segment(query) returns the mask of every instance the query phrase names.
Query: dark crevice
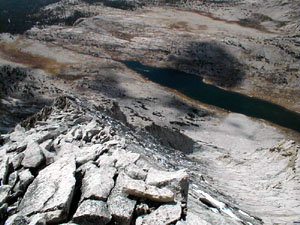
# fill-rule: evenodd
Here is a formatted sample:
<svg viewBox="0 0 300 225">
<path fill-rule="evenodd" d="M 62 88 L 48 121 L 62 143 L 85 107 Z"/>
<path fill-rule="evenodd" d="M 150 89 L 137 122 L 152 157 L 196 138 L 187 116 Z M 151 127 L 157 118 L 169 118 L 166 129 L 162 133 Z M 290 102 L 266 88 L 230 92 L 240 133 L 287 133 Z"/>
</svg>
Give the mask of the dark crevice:
<svg viewBox="0 0 300 225">
<path fill-rule="evenodd" d="M 68 221 L 70 221 L 76 212 L 77 208 L 78 208 L 82 193 L 81 190 L 83 175 L 81 172 L 77 172 L 75 175 L 76 181 L 75 188 L 72 201 L 70 207 L 68 218 Z"/>
</svg>

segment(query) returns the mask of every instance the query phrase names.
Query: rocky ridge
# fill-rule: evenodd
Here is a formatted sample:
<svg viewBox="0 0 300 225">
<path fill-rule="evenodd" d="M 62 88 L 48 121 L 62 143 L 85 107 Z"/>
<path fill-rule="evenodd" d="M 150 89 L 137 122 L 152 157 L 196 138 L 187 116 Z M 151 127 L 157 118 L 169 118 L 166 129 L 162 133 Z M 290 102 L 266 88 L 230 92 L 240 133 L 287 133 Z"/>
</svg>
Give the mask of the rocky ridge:
<svg viewBox="0 0 300 225">
<path fill-rule="evenodd" d="M 83 100 L 69 96 L 63 96 L 56 99 L 53 104 L 19 124 L 12 132 L 4 136 L 5 144 L 0 148 L 1 170 L 0 176 L 1 186 L 0 192 L 1 200 L 1 217 L 5 224 L 56 224 L 60 223 L 91 224 L 214 224 L 262 224 L 261 220 L 248 214 L 236 206 L 234 201 L 227 196 L 220 197 L 219 192 L 200 174 L 202 163 L 195 166 L 194 162 L 183 154 L 169 147 L 165 147 L 145 130 L 135 129 L 124 122 L 111 118 L 112 113 L 118 111 L 93 105 L 93 101 Z M 298 148 L 294 142 L 281 142 L 269 152 L 278 152 L 284 156 L 291 156 L 291 169 L 297 174 L 300 164 L 292 159 L 297 159 Z M 219 200 L 215 199 L 217 193 Z"/>
<path fill-rule="evenodd" d="M 247 84 L 261 87 L 268 93 L 264 98 L 272 96 L 263 80 L 269 80 L 273 91 L 280 93 L 279 103 L 298 108 L 296 104 L 292 104 L 298 78 L 295 74 L 298 54 L 297 37 L 288 27 L 293 27 L 290 11 L 293 0 L 282 4 L 290 14 L 282 18 L 291 20 L 278 27 L 274 26 L 279 22 L 262 16 L 253 15 L 254 19 L 259 18 L 260 27 L 243 26 L 238 22 L 255 6 L 255 10 L 275 9 L 268 0 L 264 5 L 260 2 L 245 4 L 213 1 L 198 5 L 199 10 L 207 8 L 213 15 L 193 10 L 200 1 L 189 1 L 184 11 L 178 5 L 165 7 L 166 1 L 151 1 L 156 7 L 136 7 L 126 11 L 87 1 L 63 1 L 45 8 L 35 18 L 45 15 L 49 20 L 46 26 L 38 24 L 24 35 L 0 34 L 0 82 L 1 88 L 0 119 L 1 133 L 10 133 L 0 136 L 1 186 L 1 221 L 41 224 L 51 221 L 55 223 L 93 224 L 97 219 L 110 224 L 116 223 L 157 224 L 162 221 L 166 224 L 174 223 L 179 224 L 290 224 L 299 219 L 299 148 L 294 141 L 277 141 L 290 138 L 278 129 L 256 120 L 237 114 L 214 110 L 201 104 L 192 103 L 181 96 L 143 79 L 136 73 L 127 68 L 120 60 L 140 60 L 146 64 L 164 67 L 170 67 L 193 73 L 204 72 L 208 81 L 220 85 L 241 87 L 247 89 Z M 238 76 L 234 79 L 218 76 L 224 72 L 230 73 L 233 69 Z M 51 101 L 63 93 L 69 97 L 58 97 L 51 106 Z M 27 117 L 44 108 L 33 117 Z M 247 72 L 247 64 L 253 74 Z M 64 23 L 70 17 L 70 24 Z M 298 140 L 298 135 L 291 139 Z M 221 19 L 214 18 L 218 14 Z"/>
</svg>

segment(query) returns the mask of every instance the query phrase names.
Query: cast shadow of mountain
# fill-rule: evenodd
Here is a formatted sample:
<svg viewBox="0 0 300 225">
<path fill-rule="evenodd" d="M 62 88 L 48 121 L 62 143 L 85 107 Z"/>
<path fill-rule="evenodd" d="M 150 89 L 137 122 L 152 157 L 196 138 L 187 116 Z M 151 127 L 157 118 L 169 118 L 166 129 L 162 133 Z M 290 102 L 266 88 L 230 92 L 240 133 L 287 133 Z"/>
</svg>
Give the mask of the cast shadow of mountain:
<svg viewBox="0 0 300 225">
<path fill-rule="evenodd" d="M 177 52 L 176 56 L 173 55 L 169 57 L 170 61 L 174 62 L 177 69 L 190 73 L 200 75 L 204 77 L 211 82 L 219 86 L 224 87 L 230 88 L 238 86 L 242 82 L 244 78 L 245 72 L 244 73 L 245 66 L 223 45 L 214 41 L 210 42 L 189 42 L 184 46 Z"/>
</svg>

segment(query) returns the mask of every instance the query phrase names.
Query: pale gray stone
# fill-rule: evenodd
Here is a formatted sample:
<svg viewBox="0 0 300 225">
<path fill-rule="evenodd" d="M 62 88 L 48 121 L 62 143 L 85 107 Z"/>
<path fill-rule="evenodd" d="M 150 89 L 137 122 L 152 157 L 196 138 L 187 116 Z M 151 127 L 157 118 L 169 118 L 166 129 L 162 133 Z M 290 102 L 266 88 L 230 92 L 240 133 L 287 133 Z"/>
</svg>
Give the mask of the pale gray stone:
<svg viewBox="0 0 300 225">
<path fill-rule="evenodd" d="M 188 179 L 188 174 L 183 170 L 181 170 L 173 172 L 169 172 L 158 170 L 151 168 L 148 172 L 148 173 L 146 181 L 147 184 L 154 185 L 158 187 L 162 187 L 166 186 L 174 192 L 176 193 L 176 197 L 180 200 L 186 201 L 188 193 L 189 182 Z"/>
<path fill-rule="evenodd" d="M 147 172 L 136 165 L 135 164 L 131 164 L 125 168 L 125 173 L 130 177 L 134 179 L 145 180 L 147 176 Z"/>
<path fill-rule="evenodd" d="M 136 201 L 132 199 L 127 198 L 127 194 L 123 193 L 122 188 L 123 190 L 123 182 L 124 178 L 125 178 L 123 173 L 122 173 L 118 176 L 115 187 L 112 190 L 107 202 L 109 211 L 112 215 L 114 221 L 121 225 L 127 225 L 131 224 L 132 216 L 134 212 Z"/>
<path fill-rule="evenodd" d="M 2 159 L 2 161 L 0 165 L 0 185 L 7 184 L 7 182 L 9 171 L 9 158 L 10 157 L 6 156 Z"/>
<path fill-rule="evenodd" d="M 91 146 L 87 146 L 80 149 L 76 154 L 76 162 L 78 165 L 82 165 L 89 161 L 97 159 L 105 150 L 101 144 L 95 144 Z"/>
<path fill-rule="evenodd" d="M 124 150 L 118 150 L 120 151 L 115 151 L 113 154 L 114 157 L 117 158 L 116 167 L 119 168 L 123 168 L 127 166 L 132 163 L 135 163 L 140 157 L 140 155 L 136 153 L 128 152 L 127 152 Z"/>
<path fill-rule="evenodd" d="M 114 186 L 114 179 L 113 179 L 116 172 L 116 168 L 108 166 L 103 166 L 99 168 L 95 166 L 93 166 L 93 167 L 86 171 L 85 175 L 82 181 L 81 191 L 82 193 L 81 200 L 90 199 L 96 199 L 105 201 L 107 198 L 111 190 Z"/>
<path fill-rule="evenodd" d="M 51 152 L 43 148 L 42 147 L 42 152 L 45 158 L 46 164 L 47 165 L 48 165 L 52 164 L 55 160 L 57 155 L 56 152 Z"/>
<path fill-rule="evenodd" d="M 11 161 L 12 165 L 14 169 L 15 170 L 19 169 L 19 168 L 21 165 L 22 161 L 24 158 L 25 154 L 22 152 L 18 154 L 13 157 Z"/>
<path fill-rule="evenodd" d="M 24 142 L 9 142 L 4 145 L 1 149 L 7 153 L 18 152 L 18 153 L 23 151 L 25 150 L 27 145 L 27 141 L 22 141 Z"/>
<path fill-rule="evenodd" d="M 82 135 L 82 139 L 85 141 L 89 141 L 91 140 L 93 136 L 97 135 L 101 130 L 102 129 L 98 123 L 94 120 L 92 121 L 83 128 L 84 130 Z"/>
<path fill-rule="evenodd" d="M 81 127 L 79 127 L 74 131 L 73 135 L 75 140 L 81 140 L 83 135 Z"/>
<path fill-rule="evenodd" d="M 10 193 L 11 187 L 10 185 L 3 185 L 1 186 L 0 187 L 0 206 L 5 203 Z"/>
<path fill-rule="evenodd" d="M 176 223 L 176 225 L 211 225 L 213 224 L 209 223 L 201 218 L 200 216 L 193 213 L 190 213 L 188 212 L 185 220 L 181 220 Z"/>
<path fill-rule="evenodd" d="M 166 188 L 160 188 L 150 185 L 146 184 L 144 181 L 131 179 L 132 178 L 127 177 L 124 181 L 123 186 L 123 190 L 126 194 L 134 196 L 141 198 L 146 198 L 153 201 L 160 202 L 166 202 L 164 203 L 173 202 L 174 200 L 174 193 L 170 190 Z"/>
<path fill-rule="evenodd" d="M 37 214 L 33 216 L 30 218 L 30 222 L 29 225 L 46 225 L 46 220 L 45 215 L 41 214 Z"/>
<path fill-rule="evenodd" d="M 19 191 L 17 190 L 24 191 L 25 191 L 30 184 L 34 179 L 34 177 L 31 173 L 29 169 L 24 169 L 26 170 L 23 170 L 18 173 L 19 181 L 17 187 L 13 190 L 15 191 Z"/>
<path fill-rule="evenodd" d="M 26 168 L 37 168 L 44 160 L 44 156 L 40 147 L 38 143 L 36 142 L 30 142 L 32 143 L 28 143 L 27 147 L 24 153 L 25 155 L 23 159 L 21 164 Z"/>
<path fill-rule="evenodd" d="M 53 140 L 49 139 L 50 140 L 47 140 L 44 142 L 40 144 L 40 146 L 41 148 L 46 150 L 49 151 L 50 151 L 50 150 L 52 146 Z"/>
<path fill-rule="evenodd" d="M 18 171 L 16 171 L 14 172 L 9 175 L 8 184 L 9 185 L 12 187 L 14 187 L 17 182 L 18 178 Z"/>
<path fill-rule="evenodd" d="M 58 160 L 41 171 L 39 174 L 29 186 L 18 208 L 19 212 L 23 215 L 30 215 L 38 213 L 45 213 L 47 222 L 52 223 L 58 223 L 66 219 L 68 215 L 70 205 L 73 195 L 76 181 L 74 176 L 76 168 L 75 163 L 75 159 L 71 157 L 72 158 L 63 158 Z"/>
<path fill-rule="evenodd" d="M 108 210 L 106 205 L 105 202 L 96 200 L 87 200 L 83 202 L 82 202 L 78 208 L 74 216 L 73 217 L 73 222 L 80 225 L 96 225 L 94 224 L 103 225 L 109 223 L 112 217 Z"/>
<path fill-rule="evenodd" d="M 67 143 L 63 139 L 59 145 L 57 152 L 57 156 L 58 158 L 69 157 L 73 157 L 77 154 L 79 153 L 80 149 L 77 145 L 71 143 Z"/>
<path fill-rule="evenodd" d="M 13 215 L 6 220 L 5 225 L 28 225 L 29 221 L 28 222 L 28 218 L 23 215 L 19 214 L 14 214 L 16 215 Z"/>
<path fill-rule="evenodd" d="M 100 156 L 98 160 L 96 162 L 98 166 L 115 166 L 115 164 L 117 161 L 118 160 L 114 157 L 110 155 L 106 154 L 105 154 L 101 156 Z"/>
<path fill-rule="evenodd" d="M 19 124 L 15 127 L 14 132 L 12 132 L 9 136 L 10 140 L 14 142 L 22 142 L 25 138 L 25 128 L 21 127 Z"/>
<path fill-rule="evenodd" d="M 131 164 L 138 160 L 140 156 L 140 155 L 136 153 L 128 152 L 122 149 L 114 150 L 111 156 L 105 155 L 101 156 L 97 161 L 97 162 L 99 166 L 104 165 L 113 165 L 118 168 L 124 168 L 130 164 Z"/>
<path fill-rule="evenodd" d="M 136 225 L 168 225 L 174 223 L 180 219 L 181 217 L 182 210 L 180 204 L 176 203 L 178 204 L 168 204 L 160 206 L 160 207 L 148 215 L 141 217 L 137 220 Z"/>
</svg>

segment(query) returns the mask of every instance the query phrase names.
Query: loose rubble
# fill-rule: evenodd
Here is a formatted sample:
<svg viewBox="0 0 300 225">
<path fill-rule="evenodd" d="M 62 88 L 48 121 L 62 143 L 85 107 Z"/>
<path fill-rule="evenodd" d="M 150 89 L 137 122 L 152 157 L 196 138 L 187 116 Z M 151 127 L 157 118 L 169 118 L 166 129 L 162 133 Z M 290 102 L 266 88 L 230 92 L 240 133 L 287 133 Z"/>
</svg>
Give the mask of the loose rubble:
<svg viewBox="0 0 300 225">
<path fill-rule="evenodd" d="M 6 135 L 7 142 L 0 150 L 6 152 L 6 156 L 1 158 L 0 206 L 6 206 L 0 214 L 7 224 L 45 224 L 52 223 L 105 224 L 112 222 L 123 225 L 138 224 L 154 224 L 161 219 L 160 224 L 174 223 L 183 218 L 183 212 L 186 207 L 188 180 L 188 175 L 185 171 L 171 172 L 164 172 L 153 168 L 149 168 L 149 164 L 144 164 L 144 168 L 135 163 L 141 158 L 140 153 L 126 151 L 126 141 L 113 131 L 113 127 L 109 127 L 91 114 L 87 122 L 76 125 L 70 120 L 65 119 L 71 114 L 88 114 L 73 100 L 69 97 L 60 97 L 51 105 L 51 113 L 41 118 L 35 118 L 38 114 L 27 120 L 31 123 L 31 128 L 24 129 L 18 125 L 13 133 Z M 22 150 L 15 149 L 7 151 L 12 146 L 16 146 L 23 142 L 27 139 Z M 22 132 L 22 138 L 16 138 L 18 132 Z M 154 178 L 154 173 L 162 174 L 159 178 Z M 44 121 L 40 126 L 39 121 Z M 8 207 L 13 207 L 9 212 Z M 60 118 L 65 118 L 63 122 Z"/>
</svg>

